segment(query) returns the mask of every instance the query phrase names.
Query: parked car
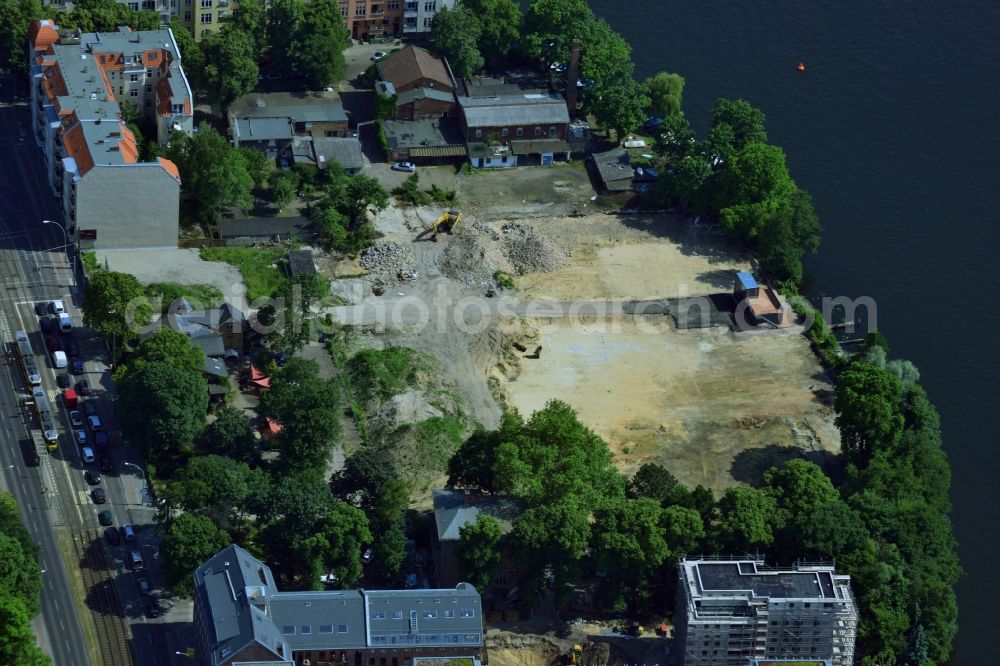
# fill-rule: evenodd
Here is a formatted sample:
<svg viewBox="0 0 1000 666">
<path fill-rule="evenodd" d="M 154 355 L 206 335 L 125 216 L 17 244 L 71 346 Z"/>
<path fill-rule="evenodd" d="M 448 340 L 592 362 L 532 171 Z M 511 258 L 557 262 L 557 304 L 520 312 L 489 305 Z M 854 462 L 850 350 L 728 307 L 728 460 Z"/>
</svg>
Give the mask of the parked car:
<svg viewBox="0 0 1000 666">
<path fill-rule="evenodd" d="M 80 349 L 79 345 L 74 337 L 70 336 L 66 338 L 66 343 L 65 347 L 68 354 L 71 358 L 78 358 L 80 355 Z"/>
<path fill-rule="evenodd" d="M 71 388 L 66 388 L 63 392 L 63 402 L 68 409 L 75 409 L 78 405 L 79 398 L 76 391 Z"/>
<path fill-rule="evenodd" d="M 87 417 L 98 415 L 97 406 L 96 402 L 90 401 L 84 401 L 84 412 Z"/>
<path fill-rule="evenodd" d="M 57 336 L 46 336 L 46 346 L 49 352 L 55 352 L 61 349 L 61 344 Z"/>
<path fill-rule="evenodd" d="M 69 314 L 64 312 L 58 315 L 59 329 L 62 333 L 66 334 L 70 334 L 72 331 L 72 319 Z"/>
<path fill-rule="evenodd" d="M 384 58 L 388 55 L 386 52 L 381 51 L 377 51 L 372 55 L 370 59 L 372 62 L 376 62 Z"/>
<path fill-rule="evenodd" d="M 126 543 L 131 543 L 135 541 L 136 537 L 134 528 L 131 524 L 127 523 L 121 526 L 121 531 L 123 538 Z"/>
<path fill-rule="evenodd" d="M 410 172 L 415 172 L 416 167 L 413 163 L 409 162 L 397 162 L 392 164 L 391 169 L 395 171 Z"/>
<path fill-rule="evenodd" d="M 68 373 L 61 373 L 57 375 L 57 383 L 58 387 L 62 389 L 66 389 L 70 387 L 72 380 Z"/>
<path fill-rule="evenodd" d="M 102 510 L 98 515 L 99 524 L 103 526 L 113 526 L 113 513 L 109 510 Z"/>
<path fill-rule="evenodd" d="M 162 610 L 157 599 L 151 599 L 146 606 L 146 616 L 149 618 L 156 618 L 162 616 Z"/>
<path fill-rule="evenodd" d="M 77 375 L 83 374 L 85 372 L 85 368 L 84 364 L 82 360 L 77 358 L 72 361 L 71 366 L 71 370 L 72 374 Z"/>
<path fill-rule="evenodd" d="M 121 544 L 121 538 L 117 530 L 113 527 L 108 527 L 104 532 L 106 540 L 111 545 L 115 546 Z"/>
<path fill-rule="evenodd" d="M 371 562 L 374 556 L 374 552 L 373 548 L 367 548 L 362 552 L 361 559 L 362 563 L 366 564 Z"/>
<path fill-rule="evenodd" d="M 95 504 L 103 504 L 107 502 L 106 494 L 103 489 L 99 488 L 95 488 L 91 493 L 92 498 Z"/>
<path fill-rule="evenodd" d="M 85 478 L 86 482 L 90 485 L 99 485 L 102 481 L 102 477 L 100 473 L 89 469 L 85 473 Z"/>
<path fill-rule="evenodd" d="M 47 333 L 52 333 L 55 327 L 54 320 L 50 317 L 44 316 L 40 318 L 39 322 L 42 332 Z"/>
<path fill-rule="evenodd" d="M 78 410 L 73 410 L 69 412 L 69 416 L 71 424 L 74 428 L 78 428 L 83 426 L 84 422 L 82 414 Z"/>
<path fill-rule="evenodd" d="M 80 381 L 76 385 L 76 391 L 82 396 L 89 396 L 91 393 L 91 387 L 89 381 L 85 379 Z"/>
<path fill-rule="evenodd" d="M 74 431 L 74 436 L 76 443 L 80 446 L 85 446 L 87 443 L 87 434 L 85 430 L 80 429 Z"/>
<path fill-rule="evenodd" d="M 100 456 L 99 463 L 101 472 L 105 473 L 109 473 L 113 472 L 113 465 L 110 457 L 106 456 Z"/>
<path fill-rule="evenodd" d="M 129 551 L 128 561 L 130 568 L 135 569 L 140 569 L 144 568 L 144 561 L 141 552 L 137 549 L 133 549 Z"/>
<path fill-rule="evenodd" d="M 99 451 L 106 451 L 109 447 L 110 441 L 108 436 L 106 432 L 102 431 L 95 432 L 94 440 L 96 446 Z"/>
<path fill-rule="evenodd" d="M 144 596 L 149 596 L 151 588 L 148 579 L 140 577 L 141 578 L 137 578 L 137 584 L 140 594 Z"/>
<path fill-rule="evenodd" d="M 88 424 L 90 428 L 93 432 L 97 432 L 102 431 L 103 427 L 99 416 L 97 414 L 88 416 Z"/>
<path fill-rule="evenodd" d="M 88 447 L 84 447 L 81 451 L 82 457 L 85 463 L 93 463 L 95 459 L 94 453 L 92 449 Z"/>
<path fill-rule="evenodd" d="M 643 124 L 643 129 L 649 131 L 657 129 L 665 120 L 661 117 L 656 116 L 647 119 Z"/>
<path fill-rule="evenodd" d="M 53 314 L 58 315 L 65 312 L 65 307 L 63 302 L 61 299 L 57 299 L 50 302 L 50 310 Z"/>
<path fill-rule="evenodd" d="M 36 315 L 41 316 L 47 313 L 47 303 L 36 303 L 34 308 Z"/>
</svg>

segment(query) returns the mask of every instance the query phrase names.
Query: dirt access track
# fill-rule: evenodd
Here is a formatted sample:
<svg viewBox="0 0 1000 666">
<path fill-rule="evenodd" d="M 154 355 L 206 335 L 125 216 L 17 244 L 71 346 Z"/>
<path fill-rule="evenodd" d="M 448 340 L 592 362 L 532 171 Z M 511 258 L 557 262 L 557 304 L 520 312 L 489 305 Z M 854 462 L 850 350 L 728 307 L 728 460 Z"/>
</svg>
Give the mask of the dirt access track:
<svg viewBox="0 0 1000 666">
<path fill-rule="evenodd" d="M 499 416 L 498 397 L 527 415 L 558 397 L 578 410 L 581 420 L 608 441 L 623 473 L 631 473 L 647 460 L 662 463 L 687 485 L 702 484 L 717 490 L 742 482 L 754 483 L 771 464 L 801 454 L 822 463 L 839 451 L 839 435 L 833 424 L 829 398 L 833 389 L 803 335 L 786 331 L 734 333 L 718 329 L 677 331 L 667 316 L 624 317 L 620 313 L 597 319 L 498 317 L 472 335 L 453 327 L 417 326 L 362 327 L 393 345 L 403 344 L 439 358 L 446 380 L 465 400 L 471 416 L 488 427 L 495 427 Z M 675 216 L 590 214 L 582 217 L 549 216 L 527 203 L 523 216 L 466 214 L 466 226 L 477 220 L 496 228 L 511 220 L 529 223 L 568 255 L 566 264 L 555 271 L 518 276 L 512 296 L 525 302 L 619 300 L 705 295 L 731 291 L 735 271 L 751 269 L 747 256 L 707 230 Z M 478 296 L 440 268 L 442 252 L 459 237 L 444 237 L 439 243 L 413 242 L 424 224 L 410 211 L 395 210 L 382 214 L 377 224 L 385 239 L 412 247 L 419 279 L 389 286 L 384 296 L 372 297 L 369 277 L 335 281 L 342 297 L 358 307 L 376 302 L 386 305 L 415 297 L 428 306 L 431 322 L 438 319 L 436 296 L 442 288 L 455 297 Z M 527 359 L 513 343 L 532 349 L 543 346 L 540 359 Z M 340 321 L 351 307 L 336 307 L 330 311 Z M 337 273 L 356 272 L 356 268 L 340 265 Z"/>
</svg>

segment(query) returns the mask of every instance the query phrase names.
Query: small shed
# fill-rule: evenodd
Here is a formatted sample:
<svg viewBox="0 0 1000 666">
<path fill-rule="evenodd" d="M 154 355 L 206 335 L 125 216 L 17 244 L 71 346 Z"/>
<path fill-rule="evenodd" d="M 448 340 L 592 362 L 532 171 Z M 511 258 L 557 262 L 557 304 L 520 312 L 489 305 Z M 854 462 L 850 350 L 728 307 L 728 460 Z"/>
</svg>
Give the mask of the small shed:
<svg viewBox="0 0 1000 666">
<path fill-rule="evenodd" d="M 733 293 L 736 306 L 736 320 L 738 325 L 743 321 L 753 326 L 762 325 L 777 327 L 781 325 L 783 318 L 783 306 L 774 290 L 764 285 L 760 285 L 752 274 L 740 271 L 736 274 Z"/>
<path fill-rule="evenodd" d="M 294 250 L 288 252 L 287 263 L 289 277 L 294 278 L 302 276 L 314 276 L 318 274 L 310 251 L 306 250 Z"/>
</svg>

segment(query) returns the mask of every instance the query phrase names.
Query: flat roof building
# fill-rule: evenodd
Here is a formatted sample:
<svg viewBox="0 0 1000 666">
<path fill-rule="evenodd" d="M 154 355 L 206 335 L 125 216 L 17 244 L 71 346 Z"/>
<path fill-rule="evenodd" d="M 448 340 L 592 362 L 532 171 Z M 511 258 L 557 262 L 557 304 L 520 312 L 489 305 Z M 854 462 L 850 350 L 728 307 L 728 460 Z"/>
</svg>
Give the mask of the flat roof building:
<svg viewBox="0 0 1000 666">
<path fill-rule="evenodd" d="M 401 666 L 420 658 L 463 657 L 478 663 L 483 643 L 482 607 L 478 591 L 464 582 L 451 589 L 407 590 L 353 590 L 313 592 L 279 592 L 269 568 L 237 545 L 229 545 L 195 570 L 195 604 L 194 619 L 198 661 L 205 666 L 225 666 L 250 662 L 265 664 L 339 663 L 345 666 L 367 666 L 379 658 L 379 663 Z"/>
<path fill-rule="evenodd" d="M 849 666 L 853 664 L 857 614 L 851 593 L 849 576 L 836 574 L 833 566 L 822 564 L 800 564 L 788 569 L 770 569 L 759 559 L 685 559 L 680 562 L 676 609 L 677 639 L 682 649 L 681 663 L 685 666 L 745 666 L 753 659 L 761 661 L 787 659 L 809 660 L 822 663 L 828 660 L 832 666 Z"/>
<path fill-rule="evenodd" d="M 34 139 L 43 150 L 49 183 L 55 195 L 61 197 L 64 223 L 83 249 L 177 247 L 180 182 L 177 166 L 165 158 L 140 162 L 138 140 L 125 124 L 121 104 L 127 99 L 156 130 L 156 141 L 163 146 L 174 131 L 192 132 L 194 99 L 181 65 L 180 53 L 170 28 L 138 32 L 125 27 L 110 33 L 61 32 L 50 19 L 36 21 L 29 32 L 32 124 Z"/>
</svg>

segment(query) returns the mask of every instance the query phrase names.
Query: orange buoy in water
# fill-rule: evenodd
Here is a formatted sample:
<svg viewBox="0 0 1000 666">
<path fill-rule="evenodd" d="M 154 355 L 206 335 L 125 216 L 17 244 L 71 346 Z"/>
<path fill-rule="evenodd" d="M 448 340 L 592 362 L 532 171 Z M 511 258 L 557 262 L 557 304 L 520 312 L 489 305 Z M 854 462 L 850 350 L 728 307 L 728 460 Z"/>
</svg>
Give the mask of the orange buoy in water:
<svg viewBox="0 0 1000 666">
<path fill-rule="evenodd" d="M 797 67 L 798 72 L 804 72 L 806 68 L 804 62 L 800 62 Z"/>
</svg>

